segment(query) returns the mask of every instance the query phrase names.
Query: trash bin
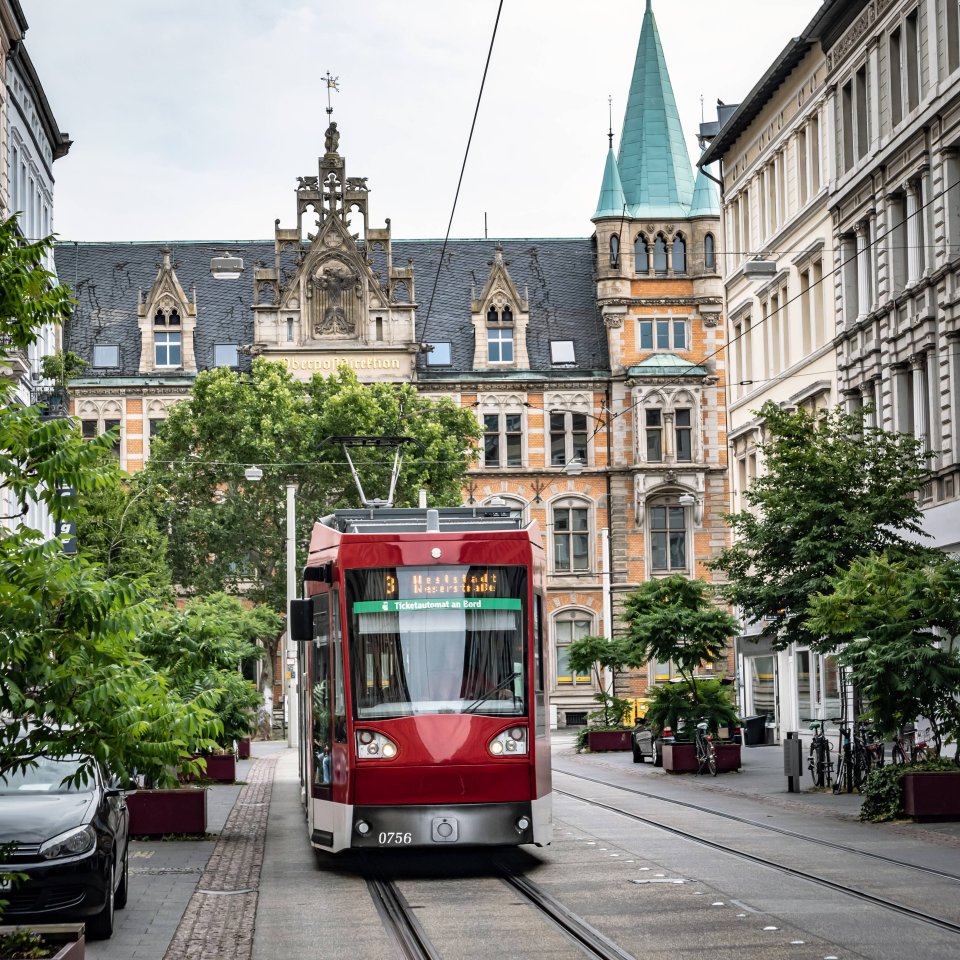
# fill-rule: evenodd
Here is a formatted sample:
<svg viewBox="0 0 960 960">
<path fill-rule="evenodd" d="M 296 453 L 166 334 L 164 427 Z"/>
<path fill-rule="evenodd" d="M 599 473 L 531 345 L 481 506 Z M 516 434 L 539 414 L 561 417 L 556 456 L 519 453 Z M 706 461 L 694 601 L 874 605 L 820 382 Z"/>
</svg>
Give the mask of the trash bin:
<svg viewBox="0 0 960 960">
<path fill-rule="evenodd" d="M 749 746 L 766 745 L 766 730 L 767 714 L 753 716 L 742 718 L 743 739 L 744 745 Z"/>
</svg>

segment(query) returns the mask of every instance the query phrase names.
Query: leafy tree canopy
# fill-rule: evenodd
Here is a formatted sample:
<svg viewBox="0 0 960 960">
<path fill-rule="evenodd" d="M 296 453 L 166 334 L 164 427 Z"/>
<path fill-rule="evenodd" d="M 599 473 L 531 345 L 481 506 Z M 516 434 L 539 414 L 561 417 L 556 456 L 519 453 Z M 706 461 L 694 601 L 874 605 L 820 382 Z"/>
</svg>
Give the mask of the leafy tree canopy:
<svg viewBox="0 0 960 960">
<path fill-rule="evenodd" d="M 930 719 L 938 751 L 946 736 L 960 741 L 960 653 L 953 645 L 960 632 L 960 563 L 941 555 L 932 561 L 916 557 L 893 559 L 885 554 L 859 558 L 829 581 L 829 592 L 817 593 L 811 600 L 808 616 L 810 629 L 822 634 L 833 645 L 845 645 L 838 659 L 851 668 L 852 678 L 868 704 L 868 713 L 882 735 L 891 737 L 899 727 L 913 724 L 920 715 Z"/>
<path fill-rule="evenodd" d="M 459 504 L 461 485 L 478 432 L 474 415 L 448 401 L 434 402 L 418 395 L 410 384 L 362 384 L 344 367 L 328 378 L 317 375 L 307 383 L 293 378 L 282 365 L 257 358 L 249 375 L 220 369 L 199 374 L 191 398 L 173 408 L 153 446 L 151 459 L 137 482 L 154 486 L 151 498 L 170 527 L 170 553 L 175 581 L 200 594 L 220 590 L 244 595 L 279 611 L 285 608 L 285 483 L 297 483 L 297 551 L 302 560 L 313 521 L 334 509 L 360 505 L 350 471 L 339 445 L 322 443 L 330 436 L 411 436 L 423 443 L 423 453 L 405 454 L 396 492 L 397 506 L 416 505 L 419 488 L 426 488 L 431 504 Z M 368 497 L 386 495 L 393 455 L 374 448 L 356 451 L 354 459 Z M 244 481 L 244 467 L 258 464 L 265 473 L 260 482 Z"/>
<path fill-rule="evenodd" d="M 701 664 L 715 662 L 723 656 L 729 639 L 737 632 L 737 620 L 714 603 L 711 586 L 701 580 L 690 580 L 679 574 L 646 582 L 626 598 L 623 619 L 627 626 L 625 638 L 627 663 L 638 667 L 650 661 L 665 663 L 672 661 L 678 672 L 689 684 L 693 684 L 694 673 Z"/>
<path fill-rule="evenodd" d="M 821 649 L 830 648 L 809 625 L 806 612 L 810 597 L 827 589 L 830 578 L 860 556 L 889 549 L 895 556 L 928 556 L 933 552 L 913 542 L 922 532 L 920 522 L 922 515 L 916 494 L 928 478 L 927 457 L 918 439 L 868 426 L 862 413 L 786 411 L 770 402 L 759 412 L 765 422 L 766 440 L 761 446 L 764 468 L 744 494 L 748 509 L 727 517 L 735 541 L 710 565 L 728 577 L 725 596 L 752 620 L 767 619 L 781 649 L 793 642 Z"/>
<path fill-rule="evenodd" d="M 628 658 L 622 642 L 618 639 L 611 639 L 597 635 L 588 635 L 575 639 L 567 648 L 567 662 L 570 669 L 578 673 L 594 673 L 599 692 L 593 698 L 601 707 L 594 718 L 604 727 L 620 726 L 632 705 L 629 701 L 617 699 L 615 684 L 617 671 L 623 668 Z M 602 672 L 605 668 L 611 670 L 613 679 L 613 688 L 610 692 L 606 691 Z"/>
</svg>

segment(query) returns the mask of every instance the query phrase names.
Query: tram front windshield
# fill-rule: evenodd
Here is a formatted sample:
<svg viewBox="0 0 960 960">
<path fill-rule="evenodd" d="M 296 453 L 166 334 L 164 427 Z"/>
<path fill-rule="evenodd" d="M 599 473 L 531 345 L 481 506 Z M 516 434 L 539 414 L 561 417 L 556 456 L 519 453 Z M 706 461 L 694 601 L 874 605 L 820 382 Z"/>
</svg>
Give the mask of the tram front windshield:
<svg viewBox="0 0 960 960">
<path fill-rule="evenodd" d="M 364 719 L 443 713 L 469 713 L 514 717 L 526 713 L 526 621 L 527 571 L 521 566 L 431 566 L 363 569 L 346 571 L 346 597 L 350 623 L 349 651 L 355 718 Z"/>
</svg>

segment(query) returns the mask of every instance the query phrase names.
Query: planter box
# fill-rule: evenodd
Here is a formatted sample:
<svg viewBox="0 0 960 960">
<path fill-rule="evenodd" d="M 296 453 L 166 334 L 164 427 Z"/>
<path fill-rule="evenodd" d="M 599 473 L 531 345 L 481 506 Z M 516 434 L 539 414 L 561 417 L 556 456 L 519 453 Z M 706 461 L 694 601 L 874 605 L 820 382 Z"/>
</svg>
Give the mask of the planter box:
<svg viewBox="0 0 960 960">
<path fill-rule="evenodd" d="M 917 820 L 932 821 L 960 820 L 960 772 L 960 771 L 906 773 L 902 778 L 904 808 L 905 814 Z"/>
<path fill-rule="evenodd" d="M 165 834 L 205 834 L 207 823 L 206 788 L 184 787 L 179 789 L 145 790 L 127 793 L 126 801 L 130 816 L 130 836 L 161 836 Z"/>
<path fill-rule="evenodd" d="M 238 759 L 249 759 L 251 755 L 251 743 L 250 738 L 244 738 L 237 742 L 237 755 Z"/>
<path fill-rule="evenodd" d="M 588 749 L 593 752 L 625 751 L 631 749 L 632 730 L 625 729 L 623 730 L 601 731 L 588 731 L 587 736 Z"/>
<path fill-rule="evenodd" d="M 664 743 L 662 749 L 663 767 L 667 772 L 678 773 L 692 772 L 696 773 L 698 769 L 695 744 L 688 742 L 679 743 Z M 731 743 L 715 742 L 718 772 L 738 771 L 741 766 L 741 744 Z"/>
<path fill-rule="evenodd" d="M 21 928 L 39 934 L 44 940 L 47 946 L 57 950 L 48 960 L 84 960 L 85 954 L 85 929 L 83 923 L 66 923 L 62 924 L 42 924 L 0 925 L 0 934 L 12 932 Z"/>
<path fill-rule="evenodd" d="M 206 755 L 202 758 L 206 761 L 206 778 L 219 783 L 233 783 L 236 779 L 236 756 L 232 753 L 226 754 Z"/>
</svg>

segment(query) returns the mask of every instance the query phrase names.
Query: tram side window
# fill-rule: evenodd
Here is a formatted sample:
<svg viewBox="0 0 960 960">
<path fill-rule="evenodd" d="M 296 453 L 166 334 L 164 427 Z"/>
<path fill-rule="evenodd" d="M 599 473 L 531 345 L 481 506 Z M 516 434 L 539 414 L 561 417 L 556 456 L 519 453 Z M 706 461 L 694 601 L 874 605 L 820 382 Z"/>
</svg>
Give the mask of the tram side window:
<svg viewBox="0 0 960 960">
<path fill-rule="evenodd" d="M 339 592 L 334 592 L 332 609 L 333 667 L 332 673 L 334 680 L 333 714 L 334 718 L 333 729 L 334 740 L 339 743 L 345 743 L 347 739 L 346 710 L 343 658 L 343 648 L 340 613 Z"/>
<path fill-rule="evenodd" d="M 534 652 L 535 688 L 538 692 L 544 690 L 543 651 L 542 608 L 542 596 L 538 593 L 534 593 Z"/>
<path fill-rule="evenodd" d="M 313 668 L 311 677 L 313 778 L 314 794 L 325 793 L 331 783 L 331 748 L 333 728 L 330 697 L 331 685 L 329 596 L 323 595 L 315 598 Z"/>
</svg>

